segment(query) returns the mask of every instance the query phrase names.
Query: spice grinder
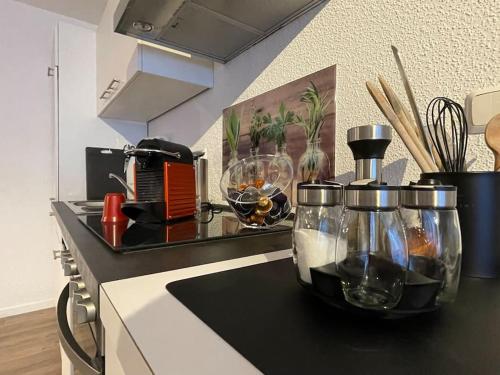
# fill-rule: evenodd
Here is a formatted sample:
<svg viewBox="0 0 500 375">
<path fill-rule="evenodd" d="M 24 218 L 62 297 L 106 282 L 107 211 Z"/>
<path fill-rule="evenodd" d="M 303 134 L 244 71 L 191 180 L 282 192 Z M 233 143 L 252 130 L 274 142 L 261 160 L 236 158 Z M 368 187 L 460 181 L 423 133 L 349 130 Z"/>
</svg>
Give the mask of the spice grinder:
<svg viewBox="0 0 500 375">
<path fill-rule="evenodd" d="M 356 127 L 349 129 L 347 135 L 347 143 L 353 153 L 356 164 L 355 168 L 356 180 L 370 179 L 382 182 L 382 163 L 387 148 L 391 142 L 392 138 L 392 129 L 387 125 L 376 124 Z"/>
<path fill-rule="evenodd" d="M 329 182 L 311 183 L 298 183 L 297 190 L 297 199 L 298 203 L 295 216 L 293 234 L 293 255 L 297 273 L 297 279 L 302 286 L 312 285 L 311 268 L 319 267 L 335 263 L 335 247 L 341 219 L 343 206 L 343 185 Z"/>
<path fill-rule="evenodd" d="M 398 210 L 399 204 L 399 187 L 372 183 L 365 183 L 357 182 L 345 187 L 345 208 L 343 213 L 341 226 L 337 243 L 335 261 L 342 284 L 345 300 L 352 305 L 365 309 L 379 310 L 390 309 L 397 306 L 402 296 L 408 262 L 408 255 L 404 227 Z"/>
</svg>

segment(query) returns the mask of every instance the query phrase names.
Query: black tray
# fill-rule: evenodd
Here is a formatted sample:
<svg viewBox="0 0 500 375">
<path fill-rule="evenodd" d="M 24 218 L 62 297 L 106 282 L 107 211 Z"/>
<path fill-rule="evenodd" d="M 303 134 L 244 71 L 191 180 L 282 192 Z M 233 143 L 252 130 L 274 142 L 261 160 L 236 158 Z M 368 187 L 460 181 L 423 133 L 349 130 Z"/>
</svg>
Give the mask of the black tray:
<svg viewBox="0 0 500 375">
<path fill-rule="evenodd" d="M 369 310 L 360 308 L 352 305 L 345 301 L 344 295 L 342 290 L 341 279 L 337 272 L 335 262 L 324 266 L 310 269 L 312 281 L 312 285 L 303 283 L 298 276 L 299 282 L 304 288 L 330 305 L 359 315 L 389 319 L 403 318 L 437 310 L 440 306 L 436 304 L 436 297 L 441 289 L 442 281 L 431 279 L 416 272 L 408 271 L 406 282 L 403 289 L 403 295 L 399 303 L 395 308 L 386 310 Z"/>
</svg>

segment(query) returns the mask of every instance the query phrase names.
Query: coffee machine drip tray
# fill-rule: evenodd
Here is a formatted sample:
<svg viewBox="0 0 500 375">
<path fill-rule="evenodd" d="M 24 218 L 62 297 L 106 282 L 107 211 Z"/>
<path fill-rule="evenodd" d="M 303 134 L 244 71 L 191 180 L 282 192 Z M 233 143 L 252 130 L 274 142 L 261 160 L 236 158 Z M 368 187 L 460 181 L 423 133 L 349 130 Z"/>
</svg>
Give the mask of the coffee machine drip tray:
<svg viewBox="0 0 500 375">
<path fill-rule="evenodd" d="M 239 237 L 267 234 L 277 232 L 291 231 L 292 221 L 287 219 L 280 225 L 267 229 L 258 230 L 244 227 L 230 211 L 215 214 L 212 220 L 208 222 L 211 214 L 204 212 L 200 219 L 190 218 L 168 224 L 164 223 L 139 223 L 132 220 L 122 223 L 101 223 L 101 214 L 80 216 L 79 220 L 90 230 L 110 247 L 113 251 L 122 253 L 141 250 L 173 246 L 183 244 L 195 243 Z"/>
</svg>

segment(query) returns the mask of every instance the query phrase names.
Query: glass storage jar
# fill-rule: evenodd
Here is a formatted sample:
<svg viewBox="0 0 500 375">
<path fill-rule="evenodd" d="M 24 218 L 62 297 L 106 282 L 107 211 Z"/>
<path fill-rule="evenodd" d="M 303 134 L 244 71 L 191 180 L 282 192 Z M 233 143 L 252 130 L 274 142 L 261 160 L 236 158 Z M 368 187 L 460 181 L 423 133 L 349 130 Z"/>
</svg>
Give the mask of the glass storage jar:
<svg viewBox="0 0 500 375">
<path fill-rule="evenodd" d="M 459 218 L 456 210 L 457 198 L 457 188 L 453 186 L 446 186 L 435 180 L 422 180 L 416 183 L 401 188 L 401 212 L 404 223 L 408 245 L 409 259 L 409 269 L 432 279 L 442 281 L 442 288 L 437 297 L 437 303 L 446 302 L 452 302 L 455 298 L 458 288 L 460 272 L 462 245 Z"/>
<path fill-rule="evenodd" d="M 346 301 L 353 305 L 363 308 L 380 310 L 394 308 L 401 298 L 406 277 L 406 271 L 408 263 L 408 256 L 404 230 L 400 213 L 398 209 L 399 201 L 399 188 L 394 186 L 379 185 L 369 180 L 351 184 L 345 188 L 345 208 L 342 220 L 336 251 L 336 259 L 337 271 L 341 278 L 342 288 Z"/>
<path fill-rule="evenodd" d="M 297 184 L 297 197 L 298 203 L 295 216 L 293 234 L 293 259 L 296 267 L 298 282 L 304 286 L 308 286 L 312 284 L 310 269 L 326 265 L 335 262 L 335 248 L 343 207 L 343 185 L 332 182 L 306 183 Z"/>
</svg>

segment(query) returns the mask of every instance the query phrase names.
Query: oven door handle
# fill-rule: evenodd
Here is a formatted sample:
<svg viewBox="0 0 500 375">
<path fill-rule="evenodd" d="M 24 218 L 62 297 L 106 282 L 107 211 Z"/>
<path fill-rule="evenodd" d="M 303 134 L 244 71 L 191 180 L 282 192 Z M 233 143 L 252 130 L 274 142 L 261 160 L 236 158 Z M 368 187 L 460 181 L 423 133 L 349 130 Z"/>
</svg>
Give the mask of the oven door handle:
<svg viewBox="0 0 500 375">
<path fill-rule="evenodd" d="M 69 282 L 62 291 L 59 297 L 57 305 L 57 328 L 61 346 L 68 357 L 74 368 L 78 370 L 81 375 L 101 375 L 104 373 L 101 359 L 97 358 L 93 359 L 81 348 L 75 339 L 70 329 L 67 318 L 67 303 L 69 299 Z"/>
</svg>

